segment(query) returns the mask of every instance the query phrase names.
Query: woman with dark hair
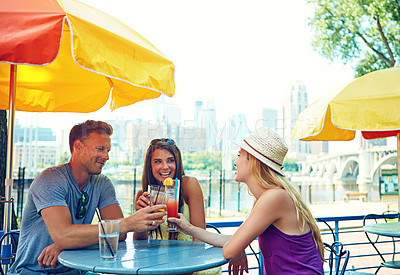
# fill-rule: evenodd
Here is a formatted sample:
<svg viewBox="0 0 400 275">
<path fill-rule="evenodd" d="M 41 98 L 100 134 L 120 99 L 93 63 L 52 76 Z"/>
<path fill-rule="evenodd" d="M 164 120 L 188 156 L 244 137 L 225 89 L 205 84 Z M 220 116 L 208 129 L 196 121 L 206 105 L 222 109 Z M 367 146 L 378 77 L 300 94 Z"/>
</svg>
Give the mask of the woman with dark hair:
<svg viewBox="0 0 400 275">
<path fill-rule="evenodd" d="M 205 221 L 204 198 L 200 185 L 197 179 L 193 177 L 186 176 L 184 172 L 181 153 L 174 140 L 167 138 L 161 139 L 155 139 L 151 141 L 146 153 L 143 170 L 142 181 L 142 189 L 136 194 L 135 205 L 135 210 L 137 211 L 150 205 L 149 194 L 147 191 L 149 185 L 161 185 L 166 178 L 179 179 L 181 183 L 180 186 L 179 205 L 178 212 L 183 214 L 190 223 L 197 227 L 206 229 Z M 176 233 L 167 233 L 168 226 L 166 221 L 158 227 L 160 228 L 151 231 L 150 237 L 160 239 L 170 239 L 188 241 L 199 241 L 189 235 L 180 232 Z M 196 275 L 204 275 L 221 274 L 221 267 L 195 272 Z M 134 232 L 134 239 L 148 239 L 148 232 Z"/>
<path fill-rule="evenodd" d="M 201 228 L 205 228 L 204 198 L 198 180 L 193 177 L 185 176 L 180 150 L 172 139 L 163 138 L 152 140 L 147 150 L 145 158 L 142 179 L 142 190 L 138 191 L 135 201 L 135 211 L 150 205 L 149 194 L 147 191 L 149 185 L 161 185 L 166 178 L 177 178 L 181 181 L 180 188 L 179 205 L 178 212 L 183 213 L 192 224 Z M 181 233 L 166 233 L 167 226 L 166 222 L 160 226 L 161 230 L 154 230 L 152 232 L 152 238 L 174 239 L 183 240 L 194 240 L 191 236 Z M 144 239 L 148 237 L 146 232 L 135 233 L 134 238 L 139 239 Z M 158 236 L 161 231 L 162 236 Z"/>
</svg>

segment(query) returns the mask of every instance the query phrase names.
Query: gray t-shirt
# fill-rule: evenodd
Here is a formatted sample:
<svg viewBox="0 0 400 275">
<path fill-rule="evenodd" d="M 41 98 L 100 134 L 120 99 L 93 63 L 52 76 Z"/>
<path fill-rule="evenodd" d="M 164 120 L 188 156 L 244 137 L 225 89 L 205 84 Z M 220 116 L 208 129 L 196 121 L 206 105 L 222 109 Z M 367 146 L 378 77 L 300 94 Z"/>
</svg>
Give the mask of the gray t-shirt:
<svg viewBox="0 0 400 275">
<path fill-rule="evenodd" d="M 51 273 L 64 274 L 81 274 L 78 270 L 71 269 L 59 264 L 55 270 L 50 267 L 43 269 L 38 264 L 37 259 L 44 248 L 52 244 L 53 241 L 48 231 L 40 212 L 42 209 L 55 206 L 65 206 L 69 208 L 72 220 L 72 224 L 91 224 L 95 213 L 96 208 L 101 209 L 113 204 L 118 204 L 116 197 L 115 190 L 109 178 L 103 175 L 91 176 L 89 181 L 82 190 L 88 194 L 88 202 L 85 206 L 87 213 L 82 219 L 77 219 L 75 216 L 78 205 L 78 201 L 82 197 L 82 193 L 79 189 L 68 164 L 64 164 L 56 167 L 48 168 L 35 178 L 29 189 L 28 199 L 25 205 L 21 221 L 20 235 L 16 258 L 16 260 L 10 269 L 8 274 L 36 274 L 40 273 L 47 274 Z"/>
</svg>

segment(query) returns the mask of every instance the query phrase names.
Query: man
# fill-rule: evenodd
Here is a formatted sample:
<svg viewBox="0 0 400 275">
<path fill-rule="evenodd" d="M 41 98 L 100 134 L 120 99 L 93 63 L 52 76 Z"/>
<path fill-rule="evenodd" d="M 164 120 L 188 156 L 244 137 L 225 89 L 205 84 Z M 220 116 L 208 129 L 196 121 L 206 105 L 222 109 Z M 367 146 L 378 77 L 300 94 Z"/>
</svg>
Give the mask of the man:
<svg viewBox="0 0 400 275">
<path fill-rule="evenodd" d="M 9 274 L 36 274 L 40 273 L 75 274 L 80 274 L 80 271 L 68 268 L 57 263 L 59 253 L 66 249 L 73 249 L 88 246 L 98 243 L 98 228 L 96 224 L 91 224 L 94 217 L 96 208 L 99 208 L 101 219 L 120 219 L 120 240 L 125 240 L 127 232 L 133 231 L 138 232 L 154 229 L 163 221 L 164 212 L 151 212 L 166 207 L 158 205 L 142 209 L 129 217 L 123 219 L 123 214 L 116 198 L 115 189 L 108 177 L 101 175 L 102 169 L 108 159 L 111 146 L 112 127 L 105 122 L 89 120 L 73 127 L 70 133 L 69 141 L 71 156 L 69 163 L 47 169 L 37 176 L 30 188 L 21 223 L 20 236 L 15 263 L 11 266 Z"/>
</svg>

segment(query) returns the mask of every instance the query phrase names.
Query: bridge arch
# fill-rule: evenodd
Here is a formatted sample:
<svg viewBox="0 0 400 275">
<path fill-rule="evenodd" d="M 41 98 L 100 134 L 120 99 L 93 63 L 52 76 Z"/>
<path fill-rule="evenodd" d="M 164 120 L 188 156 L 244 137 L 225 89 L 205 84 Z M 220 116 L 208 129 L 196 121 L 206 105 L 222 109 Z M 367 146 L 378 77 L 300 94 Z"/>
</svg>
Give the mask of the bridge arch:
<svg viewBox="0 0 400 275">
<path fill-rule="evenodd" d="M 341 179 L 348 178 L 350 177 L 356 179 L 358 175 L 358 170 L 359 162 L 358 158 L 354 157 L 349 157 L 344 164 L 341 170 L 339 175 Z"/>
<path fill-rule="evenodd" d="M 380 159 L 375 165 L 371 171 L 371 178 L 374 179 L 376 178 L 374 177 L 379 177 L 379 170 L 382 165 L 388 164 L 392 164 L 396 166 L 398 159 L 397 153 L 392 153 L 390 154 L 389 154 Z"/>
<path fill-rule="evenodd" d="M 328 164 L 327 173 L 326 177 L 330 179 L 332 179 L 334 174 L 338 172 L 338 166 L 336 160 L 331 160 Z"/>
</svg>

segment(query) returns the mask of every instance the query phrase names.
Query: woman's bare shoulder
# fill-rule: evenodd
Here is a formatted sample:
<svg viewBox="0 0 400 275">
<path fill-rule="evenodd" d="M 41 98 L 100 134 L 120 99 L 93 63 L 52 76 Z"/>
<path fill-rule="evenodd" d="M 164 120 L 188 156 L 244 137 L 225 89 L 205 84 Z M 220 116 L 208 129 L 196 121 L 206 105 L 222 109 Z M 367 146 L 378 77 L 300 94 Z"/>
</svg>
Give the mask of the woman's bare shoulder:
<svg viewBox="0 0 400 275">
<path fill-rule="evenodd" d="M 202 192 L 200 185 L 198 181 L 195 177 L 185 176 L 183 176 L 182 181 L 182 190 L 184 195 L 187 199 L 191 199 L 189 197 L 193 196 L 197 197 L 198 196 L 203 197 Z"/>
<path fill-rule="evenodd" d="M 283 189 L 279 188 L 274 188 L 266 191 L 261 195 L 259 199 L 260 203 L 264 203 L 277 205 L 278 204 L 280 205 L 285 202 L 291 202 L 291 199 L 287 191 Z"/>
<path fill-rule="evenodd" d="M 194 185 L 199 185 L 199 184 L 198 180 L 195 177 L 187 176 L 186 175 L 182 177 L 182 186 L 183 188 L 188 187 L 190 187 Z"/>
</svg>

